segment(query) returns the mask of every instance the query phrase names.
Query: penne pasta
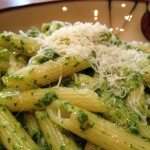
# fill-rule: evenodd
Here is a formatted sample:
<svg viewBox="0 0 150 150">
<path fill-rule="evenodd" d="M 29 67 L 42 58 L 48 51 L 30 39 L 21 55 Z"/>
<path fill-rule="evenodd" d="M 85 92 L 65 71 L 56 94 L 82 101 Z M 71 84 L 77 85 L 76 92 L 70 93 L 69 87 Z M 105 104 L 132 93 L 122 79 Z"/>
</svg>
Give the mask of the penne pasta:
<svg viewBox="0 0 150 150">
<path fill-rule="evenodd" d="M 84 74 L 78 73 L 75 77 L 75 85 L 80 88 L 84 88 L 82 89 L 87 88 L 93 90 L 94 90 L 98 87 L 99 87 L 97 80 L 89 76 Z"/>
<path fill-rule="evenodd" d="M 139 131 L 142 137 L 149 139 L 150 139 L 150 125 L 145 124 L 147 125 L 139 123 L 138 125 Z"/>
<path fill-rule="evenodd" d="M 0 50 L 0 71 L 4 73 L 6 73 L 8 69 L 9 65 L 9 62 L 10 56 L 12 52 L 11 51 L 7 49 L 2 49 L 4 50 Z"/>
<path fill-rule="evenodd" d="M 81 107 L 90 111 L 98 112 L 102 112 L 102 113 L 107 111 L 107 108 L 105 104 L 99 98 L 97 94 L 92 91 L 88 90 L 79 90 L 71 88 L 54 87 L 52 88 L 47 88 L 37 89 L 26 91 L 18 92 L 20 91 L 16 91 L 8 92 L 10 91 L 2 92 L 0 94 L 0 102 L 4 104 L 12 111 L 25 111 L 38 110 L 42 110 L 46 107 L 44 106 L 48 104 L 54 99 L 67 100 L 73 104 L 77 105 L 77 106 Z"/>
<path fill-rule="evenodd" d="M 13 52 L 10 56 L 9 62 L 8 66 L 9 64 L 7 71 L 8 74 L 13 73 L 18 70 L 26 66 L 27 64 L 27 58 L 24 57 L 14 52 L 14 54 Z"/>
<path fill-rule="evenodd" d="M 5 32 L 0 34 L 0 46 L 2 46 L 3 47 L 19 53 L 22 55 L 30 56 L 30 57 L 35 55 L 40 48 L 42 46 L 40 41 L 36 39 L 23 35 L 18 35 L 14 33 L 10 32 Z"/>
<path fill-rule="evenodd" d="M 73 137 L 70 132 L 64 129 L 53 122 L 51 120 L 48 116 L 46 112 L 42 111 L 37 111 L 39 112 L 35 112 L 35 114 L 38 120 L 40 126 L 43 132 L 45 138 L 49 145 L 51 145 L 51 149 L 56 150 L 60 149 L 71 150 L 80 150 L 79 146 L 76 144 L 73 138 Z"/>
<path fill-rule="evenodd" d="M 17 149 L 28 150 L 26 149 L 37 150 L 39 149 L 36 144 L 35 144 L 31 138 L 25 131 L 22 127 L 21 125 L 9 111 L 1 102 L 0 107 L 0 138 L 4 145 L 8 150 Z"/>
<path fill-rule="evenodd" d="M 130 93 L 127 98 L 127 104 L 129 108 L 130 108 L 135 112 L 141 117 L 141 121 L 142 119 L 144 123 L 145 122 L 147 117 L 147 110 L 148 106 L 146 102 L 145 94 L 144 89 L 144 85 L 141 84 L 140 86 L 134 89 L 134 91 L 130 92 Z"/>
<path fill-rule="evenodd" d="M 103 100 L 100 99 L 96 93 L 91 90 L 85 89 L 80 89 L 80 90 L 73 88 L 57 87 L 57 86 L 53 88 L 53 89 L 57 95 L 58 99 L 61 100 L 66 100 L 73 104 L 90 111 L 95 112 L 100 112 L 102 113 L 107 112 L 107 107 L 104 103 Z"/>
<path fill-rule="evenodd" d="M 47 106 L 46 110 L 49 116 L 55 123 L 72 132 L 83 138 L 87 139 L 87 140 L 92 142 L 97 145 L 103 147 L 104 149 L 111 150 L 113 149 L 118 150 L 122 149 L 123 150 L 127 150 L 134 149 L 141 150 L 146 149 L 144 150 L 149 150 L 150 144 L 150 142 L 146 141 L 143 139 L 133 134 L 129 133 L 124 129 L 92 113 L 77 107 L 65 101 L 54 101 L 48 106 Z M 58 115 L 58 112 L 60 112 L 60 115 Z"/>
<path fill-rule="evenodd" d="M 50 147 L 45 140 L 45 137 L 44 139 L 43 134 L 40 127 L 38 123 L 38 121 L 35 116 L 34 113 L 28 112 L 24 112 L 23 115 L 23 126 L 27 132 L 32 138 L 39 148 L 40 149 L 44 149 L 49 150 L 50 148 Z"/>
<path fill-rule="evenodd" d="M 61 77 L 65 77 L 70 75 L 76 72 L 78 72 L 89 67 L 89 62 L 85 59 L 84 59 L 77 57 L 67 57 L 65 58 L 61 58 L 56 61 L 49 61 L 44 63 L 40 65 L 30 66 L 28 66 L 17 71 L 15 73 L 6 75 L 2 77 L 2 79 L 5 85 L 9 87 L 21 89 L 19 90 L 26 90 L 41 87 L 45 85 L 47 85 L 58 80 Z"/>
</svg>

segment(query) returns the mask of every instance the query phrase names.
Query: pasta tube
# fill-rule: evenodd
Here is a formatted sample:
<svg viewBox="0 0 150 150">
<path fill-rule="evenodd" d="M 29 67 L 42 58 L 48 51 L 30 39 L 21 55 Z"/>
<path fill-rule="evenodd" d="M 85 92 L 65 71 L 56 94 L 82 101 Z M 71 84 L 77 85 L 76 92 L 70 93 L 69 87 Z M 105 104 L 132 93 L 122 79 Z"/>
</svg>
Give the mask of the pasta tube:
<svg viewBox="0 0 150 150">
<path fill-rule="evenodd" d="M 6 73 L 7 70 L 9 66 L 9 59 L 12 52 L 11 51 L 7 49 L 2 49 L 4 50 L 0 50 L 0 71 L 3 71 L 1 72 Z"/>
<path fill-rule="evenodd" d="M 149 139 L 150 139 L 150 125 L 146 125 L 139 123 L 138 125 L 139 131 L 142 137 Z"/>
<path fill-rule="evenodd" d="M 57 125 L 53 122 L 50 119 L 45 111 L 39 111 L 35 113 L 36 116 L 38 120 L 40 126 L 43 132 L 44 136 L 46 140 L 53 150 L 63 149 L 68 150 L 78 150 L 80 149 L 76 143 L 75 142 L 73 138 L 73 137 L 70 132 Z"/>
<path fill-rule="evenodd" d="M 150 53 L 150 44 L 148 43 L 137 42 L 134 41 L 132 42 L 123 43 L 126 44 L 127 48 L 130 47 L 128 48 L 137 49 L 139 51 L 141 51 L 145 53 Z"/>
<path fill-rule="evenodd" d="M 51 83 L 58 80 L 61 77 L 65 77 L 70 75 L 74 73 L 74 72 L 78 72 L 85 69 L 86 68 L 88 68 L 90 64 L 89 63 L 86 59 L 84 59 L 77 57 L 64 57 L 66 58 L 61 58 L 56 61 L 49 61 L 42 64 L 41 65 L 29 66 L 19 70 L 12 74 L 3 76 L 2 81 L 3 79 L 4 84 L 8 86 L 8 87 L 17 88 L 21 90 L 26 90 L 35 88 L 50 84 Z"/>
<path fill-rule="evenodd" d="M 29 135 L 33 138 L 35 135 L 40 134 L 40 128 L 38 124 L 37 120 L 34 115 L 33 113 L 25 112 L 23 114 L 23 123 L 25 124 L 25 128 Z"/>
<path fill-rule="evenodd" d="M 132 109 L 133 111 L 139 115 L 142 121 L 146 122 L 147 114 L 148 104 L 147 106 L 145 95 L 144 89 L 144 85 L 142 83 L 140 86 L 134 89 L 134 91 L 131 91 L 128 96 L 127 99 L 127 103 L 128 107 Z"/>
<path fill-rule="evenodd" d="M 9 32 L 5 32 L 1 34 L 0 35 L 0 46 L 7 48 L 13 51 L 15 51 L 21 54 L 22 55 L 30 56 L 31 57 L 35 55 L 42 45 L 40 41 L 34 38 L 23 35 L 18 35 L 14 33 Z"/>
<path fill-rule="evenodd" d="M 49 103 L 54 97 L 55 99 L 55 94 L 49 89 L 35 89 L 37 90 L 25 91 L 21 92 L 17 91 L 8 92 L 10 91 L 2 92 L 0 94 L 0 103 L 2 103 L 6 105 L 9 109 L 9 110 L 13 112 L 16 111 L 24 111 L 39 110 L 44 109 L 45 105 Z"/>
<path fill-rule="evenodd" d="M 73 104 L 77 105 L 77 106 L 81 107 L 90 111 L 99 112 L 106 112 L 107 110 L 107 108 L 105 104 L 102 103 L 104 102 L 100 100 L 97 94 L 92 91 L 88 90 L 79 90 L 71 88 L 53 87 L 55 88 L 49 88 L 37 89 L 26 91 L 21 91 L 23 92 L 16 91 L 8 92 L 8 91 L 0 93 L 0 102 L 5 104 L 9 109 L 10 110 L 14 112 L 15 111 L 30 111 L 34 109 L 35 110 L 43 110 L 45 106 L 46 105 L 54 99 L 60 98 L 58 99 L 63 100 L 67 100 Z"/>
<path fill-rule="evenodd" d="M 28 150 L 26 149 L 34 150 L 38 150 L 38 148 L 36 144 L 35 144 L 31 138 L 25 131 L 22 127 L 21 125 L 9 111 L 3 104 L 0 104 L 0 137 L 2 142 L 8 150 L 16 149 Z"/>
<path fill-rule="evenodd" d="M 142 75 L 143 79 L 148 86 L 150 83 L 150 65 L 148 65 L 146 66 L 142 69 Z"/>
<path fill-rule="evenodd" d="M 14 52 L 14 54 L 13 52 L 10 56 L 9 62 L 9 66 L 7 70 L 8 75 L 10 73 L 12 73 L 26 66 L 27 64 L 27 59 L 24 57 Z"/>
<path fill-rule="evenodd" d="M 45 142 L 45 138 L 43 136 L 41 129 L 35 116 L 34 113 L 26 112 L 24 112 L 23 115 L 23 123 L 25 128 L 27 132 L 32 138 L 38 146 L 39 148 L 43 150 L 44 149 L 49 150 L 50 148 L 46 141 Z"/>
<path fill-rule="evenodd" d="M 92 90 L 97 88 L 98 86 L 99 88 L 99 85 L 96 79 L 93 78 L 89 76 L 84 74 L 78 73 L 75 77 L 75 85 L 78 87 L 92 89 Z"/>
<path fill-rule="evenodd" d="M 57 124 L 79 136 L 88 140 L 95 144 L 104 148 L 104 149 L 111 150 L 113 149 L 118 150 L 122 149 L 123 150 L 137 149 L 138 150 L 149 150 L 150 144 L 150 142 L 148 142 L 138 136 L 129 133 L 124 129 L 94 114 L 83 109 L 77 107 L 65 101 L 54 101 L 48 106 L 47 106 L 46 110 L 51 119 Z M 58 112 L 60 112 L 59 116 Z"/>
<path fill-rule="evenodd" d="M 80 89 L 80 90 L 73 88 L 57 87 L 57 86 L 53 88 L 54 92 L 56 93 L 59 100 L 66 100 L 73 104 L 90 111 L 95 112 L 103 112 L 101 113 L 107 112 L 107 107 L 99 97 L 96 93 L 91 90 L 85 89 Z"/>
</svg>

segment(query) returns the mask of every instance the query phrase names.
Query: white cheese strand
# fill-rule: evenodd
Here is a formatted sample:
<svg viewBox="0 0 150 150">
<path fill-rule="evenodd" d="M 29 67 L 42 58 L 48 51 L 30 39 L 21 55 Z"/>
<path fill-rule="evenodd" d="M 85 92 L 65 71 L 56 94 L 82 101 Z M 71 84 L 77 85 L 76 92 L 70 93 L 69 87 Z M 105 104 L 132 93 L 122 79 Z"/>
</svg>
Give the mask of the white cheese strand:
<svg viewBox="0 0 150 150">
<path fill-rule="evenodd" d="M 105 33 L 110 33 L 109 29 L 105 26 L 98 23 L 93 24 L 91 23 L 87 23 L 83 24 L 83 23 L 78 22 L 73 25 L 64 27 L 52 33 L 52 35 L 45 39 L 45 46 L 49 46 L 54 49 L 67 56 L 74 55 L 75 55 L 79 56 L 83 58 L 87 58 L 91 63 L 92 68 L 99 74 L 98 82 L 99 80 L 100 85 L 102 85 L 105 79 L 106 81 L 106 78 L 108 82 L 110 86 L 110 87 L 114 87 L 114 91 L 118 95 L 122 95 L 123 92 L 125 96 L 128 91 L 125 87 L 121 87 L 122 81 L 124 79 L 126 79 L 130 77 L 126 75 L 125 74 L 124 70 L 127 69 L 127 70 L 131 70 L 131 74 L 133 72 L 137 72 L 140 74 L 143 67 L 148 64 L 147 55 L 142 52 L 132 49 L 126 50 L 122 48 L 118 48 L 117 46 L 113 46 L 108 44 L 110 47 L 101 44 L 101 36 Z M 112 37 L 112 41 L 113 39 L 115 37 Z"/>
<path fill-rule="evenodd" d="M 71 26 L 64 27 L 52 33 L 52 35 L 47 38 L 45 42 L 45 45 L 56 48 L 57 49 L 62 53 L 64 53 L 67 55 L 78 55 L 86 58 L 91 54 L 91 50 L 95 47 L 95 45 L 94 41 L 99 40 L 101 35 L 104 33 L 109 32 L 108 28 L 107 27 L 102 25 L 99 23 L 95 23 L 94 25 L 90 23 L 85 23 L 85 24 L 78 22 Z"/>
</svg>

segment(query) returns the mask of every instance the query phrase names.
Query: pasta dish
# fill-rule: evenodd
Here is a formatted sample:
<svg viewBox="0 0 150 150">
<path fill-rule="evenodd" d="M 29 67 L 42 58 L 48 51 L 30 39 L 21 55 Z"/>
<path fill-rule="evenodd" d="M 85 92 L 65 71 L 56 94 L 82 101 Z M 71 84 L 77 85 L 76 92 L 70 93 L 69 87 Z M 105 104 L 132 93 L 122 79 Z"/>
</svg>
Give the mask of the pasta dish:
<svg viewBox="0 0 150 150">
<path fill-rule="evenodd" d="M 9 31 L 5 31 L 0 34 L 0 115 L 0 149 L 17 150 L 88 150 L 150 150 L 150 44 L 137 41 L 130 42 L 126 42 L 120 39 L 105 26 L 99 23 L 85 23 L 77 22 L 73 24 L 67 22 L 55 21 L 48 23 L 43 23 L 40 28 L 32 27 L 25 32 L 20 30 L 18 34 Z"/>
</svg>

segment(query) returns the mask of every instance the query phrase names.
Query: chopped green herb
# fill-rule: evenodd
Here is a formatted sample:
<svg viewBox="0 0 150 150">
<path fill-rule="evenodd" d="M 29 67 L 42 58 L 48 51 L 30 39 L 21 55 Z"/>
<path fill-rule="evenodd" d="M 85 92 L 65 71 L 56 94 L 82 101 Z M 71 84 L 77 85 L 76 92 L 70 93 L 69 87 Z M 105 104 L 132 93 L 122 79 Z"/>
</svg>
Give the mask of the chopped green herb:
<svg viewBox="0 0 150 150">
<path fill-rule="evenodd" d="M 89 115 L 87 115 L 82 111 L 81 110 L 77 112 L 77 116 L 78 120 L 80 123 L 80 129 L 83 131 L 87 130 L 89 128 L 93 127 L 94 123 L 90 124 L 92 123 L 89 123 L 88 116 Z"/>
<path fill-rule="evenodd" d="M 49 75 L 47 75 L 42 76 L 44 77 L 45 80 L 48 76 Z"/>
<path fill-rule="evenodd" d="M 38 54 L 34 57 L 35 60 L 41 64 L 44 63 L 49 60 L 56 60 L 59 56 L 60 58 L 60 54 L 54 50 L 50 48 L 44 48 L 43 50 L 42 48 L 42 53 Z"/>
<path fill-rule="evenodd" d="M 8 138 L 8 143 L 9 143 L 13 140 L 11 138 Z"/>
<path fill-rule="evenodd" d="M 4 35 L 3 33 L 2 38 L 6 41 L 10 41 L 11 39 L 11 35 Z"/>
<path fill-rule="evenodd" d="M 15 76 L 10 75 L 7 77 L 11 77 L 12 76 L 14 80 L 19 80 L 17 81 L 22 80 L 24 79 L 24 78 L 20 76 L 14 75 Z"/>
<path fill-rule="evenodd" d="M 76 67 L 81 63 L 79 62 L 77 62 L 72 66 Z"/>
<path fill-rule="evenodd" d="M 60 150 L 65 150 L 65 144 L 63 144 L 60 146 Z"/>
<path fill-rule="evenodd" d="M 38 28 L 34 27 L 33 27 L 26 32 L 26 33 L 29 37 L 33 37 L 34 38 L 39 36 L 40 32 Z"/>
<path fill-rule="evenodd" d="M 137 125 L 134 121 L 130 120 L 128 120 L 127 123 L 127 128 L 131 133 L 135 134 L 139 134 L 139 130 Z"/>
<path fill-rule="evenodd" d="M 70 137 L 71 135 L 71 133 L 67 130 L 63 128 L 61 128 L 61 133 L 67 137 Z"/>
<path fill-rule="evenodd" d="M 28 139 L 26 138 L 28 137 L 25 136 L 21 137 L 21 139 L 22 141 L 26 141 Z"/>
<path fill-rule="evenodd" d="M 15 102 L 14 104 L 15 108 L 17 106 L 17 102 Z"/>
<path fill-rule="evenodd" d="M 57 99 L 57 97 L 55 93 L 53 92 L 49 92 L 47 93 L 46 93 L 44 97 L 40 99 L 37 103 L 34 104 L 35 106 L 40 107 L 44 105 L 45 105 L 45 106 L 50 104 L 53 100 Z"/>
<path fill-rule="evenodd" d="M 37 143 L 39 143 L 40 140 L 42 135 L 42 131 L 41 133 L 40 130 L 38 130 L 32 135 L 32 139 Z"/>
<path fill-rule="evenodd" d="M 61 81 L 61 82 L 60 86 L 69 87 L 73 87 L 75 84 L 74 79 L 71 77 L 66 77 L 65 79 L 64 77 Z"/>
<path fill-rule="evenodd" d="M 33 83 L 36 84 L 37 84 L 37 80 L 34 80 Z"/>
</svg>

